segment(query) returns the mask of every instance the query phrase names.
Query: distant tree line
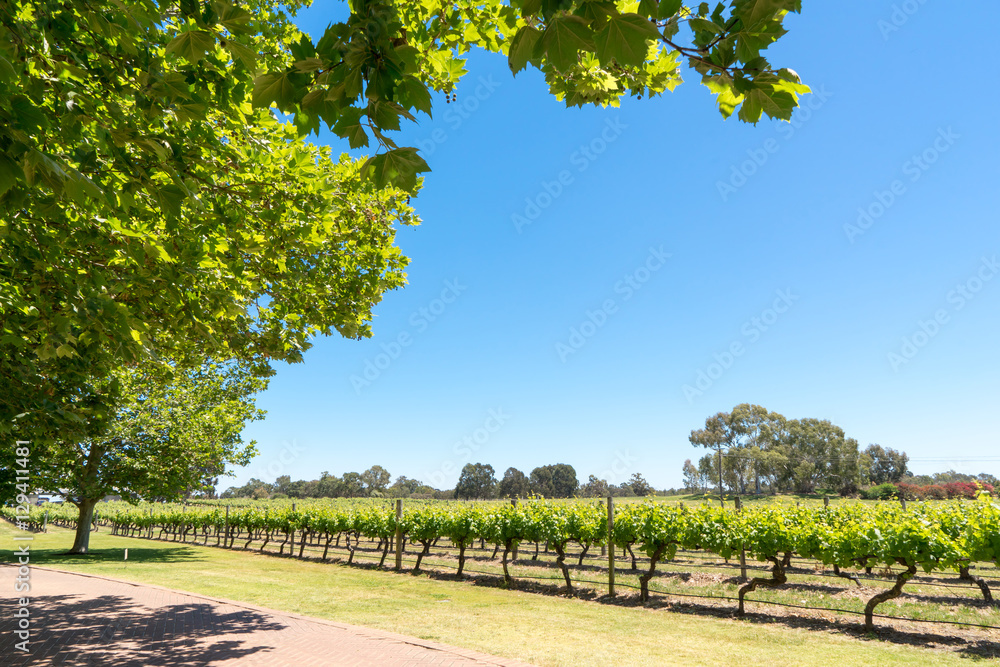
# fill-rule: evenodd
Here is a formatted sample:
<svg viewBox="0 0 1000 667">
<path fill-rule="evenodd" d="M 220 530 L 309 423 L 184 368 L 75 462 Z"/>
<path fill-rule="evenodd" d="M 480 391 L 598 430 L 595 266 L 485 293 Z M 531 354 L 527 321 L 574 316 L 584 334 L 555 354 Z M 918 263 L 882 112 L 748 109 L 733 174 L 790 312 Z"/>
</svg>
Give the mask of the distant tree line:
<svg viewBox="0 0 1000 667">
<path fill-rule="evenodd" d="M 635 473 L 630 480 L 620 485 L 615 485 L 591 475 L 586 483 L 580 486 L 574 466 L 562 463 L 537 467 L 527 475 L 519 469 L 511 467 L 506 470 L 502 479 L 496 480 L 494 468 L 489 464 L 470 463 L 463 466 L 453 497 L 461 499 L 523 498 L 531 496 L 550 498 L 625 496 L 645 496 L 653 494 L 654 490 L 639 473 Z"/>
<path fill-rule="evenodd" d="M 654 490 L 638 472 L 627 482 L 615 485 L 591 475 L 586 484 L 580 485 L 574 468 L 567 464 L 546 465 L 535 468 L 528 475 L 515 468 L 508 468 L 501 480 L 496 480 L 494 468 L 490 464 L 471 463 L 464 465 L 455 489 L 439 490 L 414 479 L 400 476 L 390 485 L 391 474 L 378 464 L 361 473 L 348 472 L 339 477 L 323 471 L 319 479 L 292 481 L 288 475 L 279 476 L 273 484 L 254 478 L 241 487 L 231 487 L 221 494 L 220 498 L 274 499 L 278 498 L 367 497 L 461 499 L 523 498 L 534 495 L 550 498 L 622 496 L 644 496 L 653 494 Z"/>
<path fill-rule="evenodd" d="M 221 494 L 220 498 L 242 498 L 265 499 L 279 498 L 398 497 L 433 497 L 441 492 L 417 480 L 401 476 L 390 485 L 391 475 L 385 468 L 375 465 L 361 473 L 348 472 L 339 477 L 324 471 L 318 479 L 292 481 L 288 475 L 279 476 L 273 484 L 254 478 L 241 487 L 231 487 Z"/>
</svg>

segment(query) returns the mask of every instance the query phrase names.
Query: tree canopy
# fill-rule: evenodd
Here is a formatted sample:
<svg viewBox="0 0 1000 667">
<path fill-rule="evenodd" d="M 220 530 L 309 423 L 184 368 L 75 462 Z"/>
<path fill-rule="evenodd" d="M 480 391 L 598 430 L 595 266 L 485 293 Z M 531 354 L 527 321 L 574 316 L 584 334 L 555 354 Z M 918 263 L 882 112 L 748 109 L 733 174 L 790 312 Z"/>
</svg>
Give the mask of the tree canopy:
<svg viewBox="0 0 1000 667">
<path fill-rule="evenodd" d="M 59 447 L 51 446 L 34 464 L 33 481 L 42 488 L 64 490 L 68 499 L 81 509 L 73 552 L 87 552 L 92 512 L 96 503 L 109 494 L 119 495 L 128 500 L 175 500 L 196 491 L 210 491 L 228 464 L 247 465 L 255 452 L 255 442 L 245 443 L 241 434 L 246 422 L 263 418 L 263 412 L 255 407 L 254 395 L 266 386 L 266 380 L 260 379 L 242 363 L 224 363 L 177 370 L 169 375 L 144 371 L 123 370 L 114 372 L 114 380 L 120 383 L 122 397 L 106 430 L 98 436 Z"/>
<path fill-rule="evenodd" d="M 494 497 L 496 490 L 497 483 L 492 465 L 479 463 L 468 463 L 461 470 L 459 479 L 456 485 L 454 494 L 455 498 L 468 500 L 473 499 L 488 499 Z"/>
<path fill-rule="evenodd" d="M 0 5 L 0 429 L 31 433 L 33 439 L 86 437 L 85 425 L 107 419 L 119 386 L 101 381 L 125 363 L 196 364 L 206 356 L 246 360 L 263 376 L 273 360 L 299 361 L 314 335 L 370 336 L 371 311 L 386 291 L 404 285 L 406 261 L 394 241 L 396 226 L 418 222 L 408 202 L 427 166 L 414 148 L 397 146 L 388 135 L 416 113 L 431 114 L 431 91 L 452 93 L 465 71 L 463 57 L 473 46 L 505 55 L 514 74 L 530 64 L 543 72 L 551 93 L 568 105 L 617 104 L 622 96 L 655 96 L 680 84 L 682 63 L 692 68 L 715 95 L 721 114 L 754 123 L 764 116 L 788 119 L 805 88 L 792 70 L 772 67 L 763 52 L 784 34 L 783 17 L 800 9 L 800 0 L 744 0 L 687 7 L 679 1 L 485 0 L 354 0 L 348 20 L 331 24 L 314 43 L 289 21 L 300 1 L 154 0 L 13 0 Z M 304 137 L 324 124 L 353 148 L 375 147 L 375 155 L 355 160 L 309 144 Z"/>
<path fill-rule="evenodd" d="M 819 488 L 833 488 L 843 493 L 854 492 L 862 480 L 861 457 L 856 440 L 847 437 L 842 429 L 827 420 L 812 419 L 788 420 L 782 415 L 757 405 L 740 404 L 731 411 L 718 413 L 706 419 L 705 428 L 693 430 L 688 438 L 692 445 L 715 449 L 717 453 L 705 455 L 696 465 L 686 461 L 684 469 L 686 487 L 717 485 L 721 473 L 723 483 L 737 493 L 746 493 L 752 481 L 754 490 L 759 492 L 762 483 L 774 490 L 792 490 L 809 493 Z"/>
</svg>

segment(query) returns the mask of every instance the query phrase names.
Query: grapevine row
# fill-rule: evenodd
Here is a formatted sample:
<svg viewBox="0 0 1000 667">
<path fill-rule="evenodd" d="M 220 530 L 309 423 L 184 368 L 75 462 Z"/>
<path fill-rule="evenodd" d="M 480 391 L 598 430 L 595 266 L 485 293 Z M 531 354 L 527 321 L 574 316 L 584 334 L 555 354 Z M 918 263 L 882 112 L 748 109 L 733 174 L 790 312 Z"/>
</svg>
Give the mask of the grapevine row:
<svg viewBox="0 0 1000 667">
<path fill-rule="evenodd" d="M 232 548 L 239 539 L 243 548 L 263 548 L 280 540 L 280 553 L 293 554 L 297 545 L 300 558 L 307 543 L 322 543 L 325 561 L 331 546 L 344 540 L 352 563 L 360 537 L 379 541 L 382 567 L 398 527 L 405 541 L 421 546 L 414 569 L 418 571 L 431 546 L 444 537 L 458 549 L 458 575 L 464 571 L 467 548 L 477 540 L 501 549 L 504 581 L 513 584 L 508 567 L 510 554 L 522 543 L 544 543 L 554 550 L 568 591 L 573 589 L 565 552 L 572 542 L 584 549 L 579 561 L 593 546 L 609 546 L 631 552 L 634 547 L 649 558 L 648 570 L 640 576 L 640 598 L 647 601 L 650 581 L 658 565 L 673 558 L 678 549 L 710 551 L 726 559 L 742 554 L 770 565 L 771 577 L 754 577 L 739 589 L 739 615 L 744 613 L 744 597 L 759 587 L 779 588 L 786 583 L 791 555 L 820 562 L 844 576 L 839 569 L 902 565 L 893 588 L 873 596 L 865 606 L 866 626 L 873 627 L 873 612 L 878 605 L 898 596 L 917 571 L 958 571 L 963 578 L 977 583 L 988 601 L 993 599 L 987 582 L 968 573 L 970 562 L 996 562 L 1000 552 L 1000 508 L 986 500 L 910 505 L 908 509 L 894 504 L 851 504 L 818 509 L 758 507 L 735 510 L 703 505 L 694 509 L 651 502 L 626 505 L 616 511 L 609 543 L 607 510 L 601 503 L 581 502 L 562 504 L 533 500 L 514 505 L 420 504 L 403 512 L 398 521 L 392 505 L 369 502 L 341 508 L 322 507 L 290 508 L 197 506 L 193 508 L 165 505 L 135 507 L 122 504 L 109 506 L 101 513 L 114 534 L 199 541 Z M 73 508 L 56 509 L 49 522 L 74 526 Z M 32 520 L 39 521 L 38 508 L 32 508 Z M 8 519 L 10 507 L 0 511 Z"/>
</svg>

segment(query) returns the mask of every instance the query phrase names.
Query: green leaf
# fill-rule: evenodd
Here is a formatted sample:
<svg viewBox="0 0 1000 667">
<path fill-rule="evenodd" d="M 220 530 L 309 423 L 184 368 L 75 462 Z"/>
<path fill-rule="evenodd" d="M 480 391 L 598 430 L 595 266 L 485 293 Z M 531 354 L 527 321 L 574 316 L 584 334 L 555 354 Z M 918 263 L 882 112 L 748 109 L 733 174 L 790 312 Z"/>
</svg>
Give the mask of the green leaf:
<svg viewBox="0 0 1000 667">
<path fill-rule="evenodd" d="M 667 19 L 672 17 L 677 14 L 681 7 L 683 0 L 660 0 L 657 17 L 660 19 Z"/>
<path fill-rule="evenodd" d="M 254 84 L 252 103 L 254 107 L 268 107 L 274 102 L 280 110 L 286 110 L 293 107 L 297 98 L 298 90 L 289 73 L 269 73 L 256 78 Z"/>
<path fill-rule="evenodd" d="M 392 150 L 368 159 L 362 169 L 362 176 L 371 180 L 379 189 L 391 185 L 407 192 L 414 192 L 416 188 L 416 177 L 418 173 L 430 171 L 428 164 L 417 154 L 416 148 L 405 147 Z"/>
<path fill-rule="evenodd" d="M 415 77 L 411 76 L 406 76 L 397 86 L 395 90 L 395 99 L 402 107 L 414 109 L 424 112 L 430 117 L 432 116 L 432 102 L 430 92 L 425 84 Z"/>
<path fill-rule="evenodd" d="M 797 12 L 801 11 L 801 0 L 738 0 L 734 3 L 732 13 L 741 19 L 745 27 L 752 28 L 759 22 L 777 17 L 788 11 Z"/>
<path fill-rule="evenodd" d="M 531 15 L 537 14 L 540 10 L 542 5 L 542 0 L 523 0 L 521 4 L 522 8 L 521 15 L 526 18 Z"/>
<path fill-rule="evenodd" d="M 216 38 L 212 33 L 201 30 L 191 30 L 179 34 L 168 43 L 165 50 L 166 54 L 175 54 L 183 57 L 192 63 L 196 63 L 203 59 L 208 51 L 215 48 Z"/>
<path fill-rule="evenodd" d="M 541 38 L 541 44 L 549 61 L 559 70 L 567 70 L 577 64 L 577 51 L 582 50 L 592 51 L 595 47 L 593 37 L 593 33 L 586 20 L 580 17 L 571 15 L 563 15 L 552 19 Z"/>
<path fill-rule="evenodd" d="M 218 10 L 219 16 L 219 22 L 231 32 L 235 34 L 244 33 L 248 31 L 248 25 L 252 18 L 251 14 L 242 8 L 236 7 L 228 3 L 219 3 L 220 6 Z"/>
<path fill-rule="evenodd" d="M 233 59 L 241 63 L 248 70 L 255 71 L 257 55 L 255 51 L 244 45 L 233 40 L 226 41 L 226 48 L 230 53 Z"/>
<path fill-rule="evenodd" d="M 334 133 L 343 138 L 347 138 L 351 148 L 356 148 L 367 146 L 369 142 L 368 137 L 360 121 L 364 113 L 363 110 L 352 107 L 349 107 L 341 112 L 337 121 L 332 129 Z"/>
<path fill-rule="evenodd" d="M 654 23 L 636 14 L 625 14 L 610 17 L 603 29 L 596 34 L 596 53 L 602 65 L 607 66 L 613 60 L 624 66 L 640 66 L 644 62 L 649 51 L 648 40 L 659 38 L 659 33 Z"/>
<path fill-rule="evenodd" d="M 508 60 L 509 66 L 513 74 L 516 74 L 525 68 L 527 63 L 531 58 L 537 44 L 543 33 L 532 26 L 525 26 L 520 28 L 512 39 L 510 43 L 508 54 Z"/>
<path fill-rule="evenodd" d="M 704 76 L 702 82 L 713 93 L 717 95 L 717 105 L 724 118 L 728 118 L 743 99 L 743 95 L 736 93 L 733 87 L 733 80 L 726 74 L 714 77 Z"/>
<path fill-rule="evenodd" d="M 18 163 L 6 155 L 0 153 L 0 197 L 4 194 L 19 180 L 24 180 L 24 175 L 23 171 Z"/>
<path fill-rule="evenodd" d="M 0 81 L 5 81 L 14 79 L 17 75 L 16 71 L 10 62 L 0 55 Z"/>
</svg>

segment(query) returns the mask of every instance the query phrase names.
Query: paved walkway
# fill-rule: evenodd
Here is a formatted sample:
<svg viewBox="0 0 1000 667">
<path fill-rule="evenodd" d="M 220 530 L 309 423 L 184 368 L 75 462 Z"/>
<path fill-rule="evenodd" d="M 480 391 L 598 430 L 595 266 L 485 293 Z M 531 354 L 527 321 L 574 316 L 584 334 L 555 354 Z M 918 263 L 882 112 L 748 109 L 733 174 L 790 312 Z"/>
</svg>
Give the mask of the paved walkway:
<svg viewBox="0 0 1000 667">
<path fill-rule="evenodd" d="M 29 654 L 15 649 L 18 604 L 15 589 L 16 568 L 7 566 L 0 569 L 0 665 L 64 666 L 195 667 L 222 665 L 229 667 L 393 666 L 463 666 L 480 665 L 528 667 L 520 663 L 442 644 L 376 630 L 266 609 L 247 604 L 209 598 L 154 586 L 37 567 L 31 569 Z"/>
</svg>

